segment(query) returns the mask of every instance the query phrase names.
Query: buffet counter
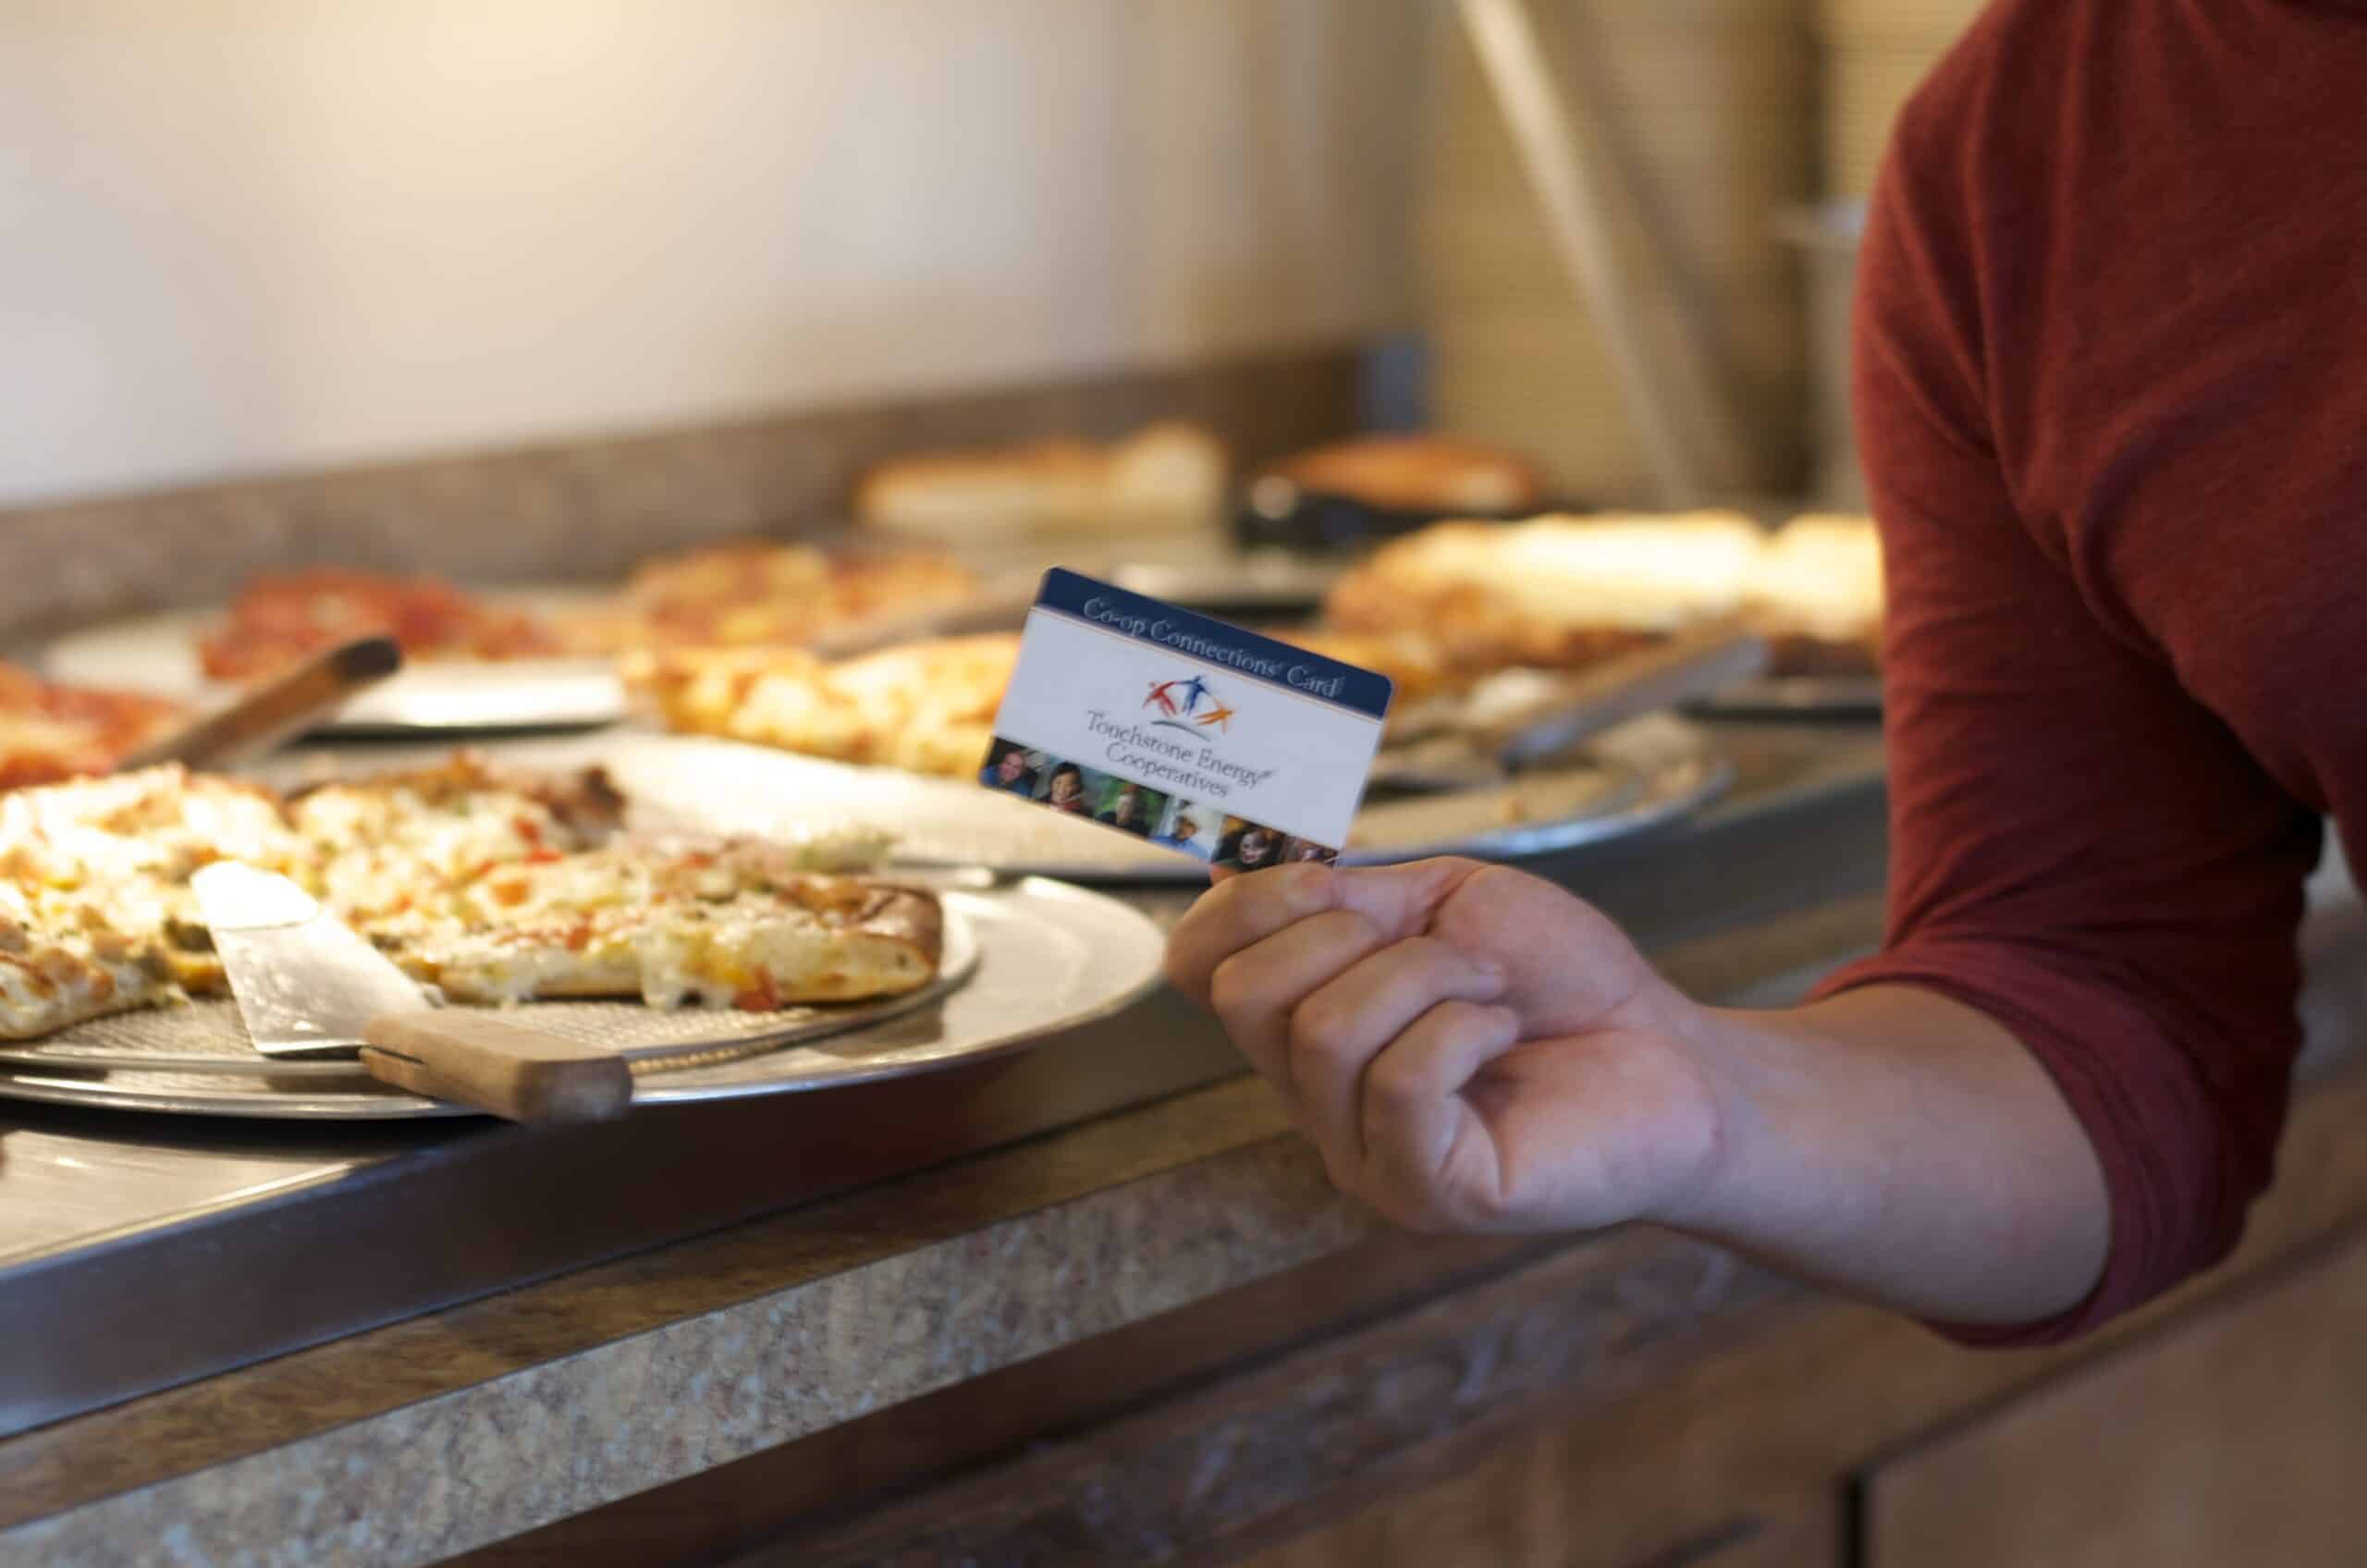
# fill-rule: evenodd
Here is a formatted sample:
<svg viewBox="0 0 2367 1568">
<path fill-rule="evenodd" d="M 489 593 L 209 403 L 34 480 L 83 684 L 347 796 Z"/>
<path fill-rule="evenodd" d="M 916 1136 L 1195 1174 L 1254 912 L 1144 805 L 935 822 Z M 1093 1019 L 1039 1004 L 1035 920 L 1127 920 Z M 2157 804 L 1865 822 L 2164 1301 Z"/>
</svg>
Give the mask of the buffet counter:
<svg viewBox="0 0 2367 1568">
<path fill-rule="evenodd" d="M 1349 1246 L 1369 1225 L 1334 1200 L 1209 1022 L 1162 991 L 1122 1014 L 1012 1057 L 914 1079 L 804 1096 L 646 1110 L 619 1124 L 534 1129 L 473 1121 L 361 1130 L 152 1118 L 18 1105 L 0 1114 L 0 1330 L 19 1348 L 0 1375 L 0 1543 L 115 1540 L 166 1519 L 217 1522 L 216 1546 L 325 1528 L 298 1502 L 401 1535 L 369 1552 L 416 1561 L 502 1536 Z M 1742 779 L 1724 802 L 1691 825 L 1545 866 L 1620 913 L 1649 944 L 1725 992 L 1819 964 L 1870 939 L 1869 892 L 1881 877 L 1878 753 L 1871 734 L 1846 729 L 1741 727 L 1732 738 Z M 512 1486 L 420 1464 L 474 1472 L 484 1445 L 533 1428 Z M 548 1465 L 555 1420 L 609 1456 Z M 1137 894 L 1157 919 L 1180 913 L 1188 892 Z M 365 1493 L 319 1483 L 330 1472 L 371 1476 Z M 1837 902 L 1839 923 L 1789 916 Z M 442 1517 L 401 1499 L 448 1497 Z M 1718 934 L 1749 930 L 1748 956 Z"/>
<path fill-rule="evenodd" d="M 1113 1020 L 983 1067 L 828 1094 L 644 1112 L 608 1127 L 532 1129 L 468 1121 L 336 1137 L 15 1109 L 0 1111 L 0 1321 L 12 1350 L 0 1393 L 0 1562 L 753 1562 L 1254 1560 L 1284 1565 L 1455 1561 L 1440 1543 L 1516 1525 L 1605 1563 L 1835 1562 L 1865 1466 L 1914 1436 L 2059 1378 L 2326 1244 L 2367 1215 L 2367 1146 L 2339 1134 L 2367 1094 L 2338 1060 L 2320 1063 L 2298 1112 L 2284 1174 L 2238 1265 L 2101 1340 L 2071 1351 L 1971 1356 L 1885 1316 L 1824 1300 L 1702 1243 L 1640 1230 L 1580 1240 L 1447 1241 L 1400 1235 L 1342 1198 L 1207 1020 L 1161 992 Z M 1614 913 L 1682 985 L 1735 1002 L 1776 1002 L 1877 939 L 1883 840 L 1879 743 L 1870 729 L 1778 725 L 1722 729 L 1740 778 L 1725 801 L 1684 827 L 1539 866 Z M 1588 1484 L 1539 1487 L 1541 1453 Z M 1165 919 L 1187 896 L 1143 897 Z"/>
</svg>

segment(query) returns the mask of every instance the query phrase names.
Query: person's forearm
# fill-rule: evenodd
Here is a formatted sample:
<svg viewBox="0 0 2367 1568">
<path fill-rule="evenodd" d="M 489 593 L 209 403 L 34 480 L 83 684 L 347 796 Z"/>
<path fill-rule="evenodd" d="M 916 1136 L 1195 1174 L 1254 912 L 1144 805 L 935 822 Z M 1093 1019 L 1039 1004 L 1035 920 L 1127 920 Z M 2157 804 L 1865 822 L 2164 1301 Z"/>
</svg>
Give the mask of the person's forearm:
<svg viewBox="0 0 2367 1568">
<path fill-rule="evenodd" d="M 2109 1242 L 2109 1204 L 2102 1171 L 2089 1139 L 2042 1067 L 1995 1021 L 1938 995 L 1910 986 L 1871 986 L 1800 1009 L 1764 1012 L 1707 1011 L 1697 1018 L 1694 1046 L 1719 1098 L 1719 1148 L 1706 1179 L 1658 1219 L 1735 1246 L 1786 1268 L 1920 1316 L 1971 1324 L 2031 1322 L 2076 1305 L 2096 1283 Z"/>
</svg>

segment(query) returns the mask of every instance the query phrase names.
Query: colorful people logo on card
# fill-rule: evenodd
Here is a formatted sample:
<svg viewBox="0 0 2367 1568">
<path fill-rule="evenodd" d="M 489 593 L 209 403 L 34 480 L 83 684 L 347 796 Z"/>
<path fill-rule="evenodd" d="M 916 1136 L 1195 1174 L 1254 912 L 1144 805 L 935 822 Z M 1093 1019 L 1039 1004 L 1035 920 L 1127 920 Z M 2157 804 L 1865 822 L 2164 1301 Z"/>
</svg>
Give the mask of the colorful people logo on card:
<svg viewBox="0 0 2367 1568">
<path fill-rule="evenodd" d="M 1191 734 L 1212 729 L 1220 733 L 1228 732 L 1235 710 L 1221 700 L 1203 676 L 1196 674 L 1190 677 L 1152 682 L 1142 705 L 1162 716 L 1152 721 L 1155 727 L 1175 729 Z"/>
</svg>

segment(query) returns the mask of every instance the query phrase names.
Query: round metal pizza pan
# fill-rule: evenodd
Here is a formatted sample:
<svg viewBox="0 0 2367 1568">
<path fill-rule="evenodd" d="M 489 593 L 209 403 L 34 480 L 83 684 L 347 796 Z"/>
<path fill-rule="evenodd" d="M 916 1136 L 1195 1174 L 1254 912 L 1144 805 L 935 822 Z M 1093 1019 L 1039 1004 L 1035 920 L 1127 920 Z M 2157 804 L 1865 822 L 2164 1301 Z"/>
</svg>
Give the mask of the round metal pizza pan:
<svg viewBox="0 0 2367 1568">
<path fill-rule="evenodd" d="M 1013 1051 L 1120 1010 L 1158 983 L 1164 939 L 1150 920 L 1125 904 L 1086 890 L 1032 876 L 980 890 L 948 891 L 949 959 L 944 978 L 916 998 L 859 1009 L 826 1026 L 809 1015 L 788 1026 L 787 1045 L 710 1063 L 636 1072 L 635 1103 L 662 1104 L 816 1090 L 922 1072 Z M 0 1065 L 0 1096 L 120 1109 L 228 1117 L 299 1120 L 394 1120 L 472 1114 L 468 1109 L 386 1087 L 351 1066 L 342 1073 L 286 1075 L 283 1064 L 260 1064 L 246 1075 L 220 1071 L 96 1070 L 54 1062 L 43 1066 Z M 584 1007 L 611 1015 L 623 1040 L 632 1014 L 646 1020 L 725 1020 L 717 1013 L 656 1013 L 630 1003 L 536 1005 L 521 1019 L 543 1027 Z M 729 1022 L 719 1025 L 719 1046 L 754 1051 L 763 1031 L 734 1033 Z M 236 1013 L 226 1001 L 180 1010 L 184 1017 L 212 1008 Z M 135 1016 L 170 1023 L 174 1012 Z"/>
</svg>

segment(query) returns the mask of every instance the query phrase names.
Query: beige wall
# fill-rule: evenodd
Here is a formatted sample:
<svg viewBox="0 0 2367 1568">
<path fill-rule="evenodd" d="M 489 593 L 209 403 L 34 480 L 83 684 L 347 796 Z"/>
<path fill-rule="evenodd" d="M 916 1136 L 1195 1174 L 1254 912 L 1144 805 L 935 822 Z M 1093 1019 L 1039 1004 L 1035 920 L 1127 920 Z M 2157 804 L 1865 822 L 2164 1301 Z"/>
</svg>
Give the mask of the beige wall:
<svg viewBox="0 0 2367 1568">
<path fill-rule="evenodd" d="M 1355 334 L 1394 323 L 1407 301 L 1404 233 L 1422 28 L 1416 0 L 0 0 L 0 504 L 1014 380 Z"/>
</svg>

